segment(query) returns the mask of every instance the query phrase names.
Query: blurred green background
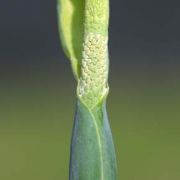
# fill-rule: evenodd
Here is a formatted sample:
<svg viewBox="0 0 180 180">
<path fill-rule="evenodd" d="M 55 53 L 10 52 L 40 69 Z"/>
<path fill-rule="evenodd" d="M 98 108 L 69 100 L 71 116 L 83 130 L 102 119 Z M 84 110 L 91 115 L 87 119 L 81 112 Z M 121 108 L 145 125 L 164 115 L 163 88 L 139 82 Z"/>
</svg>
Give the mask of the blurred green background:
<svg viewBox="0 0 180 180">
<path fill-rule="evenodd" d="M 111 90 L 108 99 L 108 112 L 113 135 L 116 148 L 120 180 L 180 180 L 180 54 L 180 26 L 179 22 L 180 14 L 178 8 L 178 1 L 169 2 L 161 0 L 157 1 L 153 0 L 148 2 L 128 0 L 111 1 L 110 47 L 110 73 L 109 82 Z M 73 78 L 68 60 L 65 57 L 59 44 L 56 17 L 56 1 L 43 0 L 21 1 L 23 0 L 13 1 L 9 0 L 0 2 L 0 55 L 0 179 L 5 180 L 64 180 L 68 179 L 69 150 L 76 98 L 76 84 Z"/>
</svg>

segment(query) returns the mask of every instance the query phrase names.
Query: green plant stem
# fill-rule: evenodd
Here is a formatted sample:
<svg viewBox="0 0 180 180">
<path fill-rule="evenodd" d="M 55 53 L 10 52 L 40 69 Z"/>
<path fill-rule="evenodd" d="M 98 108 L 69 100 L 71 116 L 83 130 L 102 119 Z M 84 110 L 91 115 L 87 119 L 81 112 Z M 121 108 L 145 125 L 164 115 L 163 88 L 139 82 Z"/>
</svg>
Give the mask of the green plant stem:
<svg viewBox="0 0 180 180">
<path fill-rule="evenodd" d="M 108 50 L 108 36 L 109 14 L 109 0 L 58 0 L 59 4 L 58 11 L 60 35 L 63 48 L 68 58 L 70 59 L 74 75 L 77 81 L 77 102 L 71 146 L 71 154 L 69 180 L 117 180 L 116 163 L 116 159 L 112 137 L 106 110 L 106 99 L 109 91 L 108 80 L 109 63 Z"/>
<path fill-rule="evenodd" d="M 107 115 L 105 101 L 99 104 L 90 111 L 78 100 L 77 105 L 74 126 L 72 138 L 71 150 L 70 173 L 70 180 L 117 180 L 116 167 L 116 160 L 111 132 Z"/>
</svg>

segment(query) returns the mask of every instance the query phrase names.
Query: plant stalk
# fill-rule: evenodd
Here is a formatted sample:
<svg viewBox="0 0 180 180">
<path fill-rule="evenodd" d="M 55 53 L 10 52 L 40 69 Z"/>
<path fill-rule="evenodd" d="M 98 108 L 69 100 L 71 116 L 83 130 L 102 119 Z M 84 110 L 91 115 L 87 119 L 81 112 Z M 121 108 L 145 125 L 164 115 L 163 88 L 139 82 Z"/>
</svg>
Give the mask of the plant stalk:
<svg viewBox="0 0 180 180">
<path fill-rule="evenodd" d="M 108 80 L 109 63 L 108 48 L 108 36 L 109 14 L 109 0 L 59 0 L 58 13 L 60 34 L 62 45 L 67 56 L 70 60 L 75 77 L 77 81 L 77 98 L 76 111 L 72 136 L 70 161 L 69 180 L 117 180 L 117 174 L 116 159 L 114 147 L 106 109 L 106 99 L 109 91 Z"/>
</svg>

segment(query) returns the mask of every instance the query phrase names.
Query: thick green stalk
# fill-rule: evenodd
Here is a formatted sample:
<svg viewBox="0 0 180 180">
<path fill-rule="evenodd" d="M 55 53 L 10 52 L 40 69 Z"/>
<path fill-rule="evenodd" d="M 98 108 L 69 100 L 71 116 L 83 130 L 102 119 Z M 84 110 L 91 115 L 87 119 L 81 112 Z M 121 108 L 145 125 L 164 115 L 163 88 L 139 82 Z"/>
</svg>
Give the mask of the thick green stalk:
<svg viewBox="0 0 180 180">
<path fill-rule="evenodd" d="M 107 116 L 105 102 L 103 102 L 95 107 L 91 112 L 85 105 L 78 101 L 77 103 L 77 107 L 73 132 L 71 150 L 70 176 L 70 180 L 117 180 L 116 173 L 116 162 L 113 143 L 111 133 Z"/>
<path fill-rule="evenodd" d="M 71 150 L 70 172 L 69 179 L 72 180 L 116 180 L 116 159 L 114 149 L 114 147 L 106 111 L 106 99 L 108 92 L 108 70 L 109 66 L 108 49 L 108 34 L 109 12 L 109 0 L 59 0 L 60 7 L 58 8 L 59 16 L 60 34 L 62 43 L 65 51 L 71 62 L 73 71 L 78 83 L 77 90 L 77 104 L 72 137 Z"/>
</svg>

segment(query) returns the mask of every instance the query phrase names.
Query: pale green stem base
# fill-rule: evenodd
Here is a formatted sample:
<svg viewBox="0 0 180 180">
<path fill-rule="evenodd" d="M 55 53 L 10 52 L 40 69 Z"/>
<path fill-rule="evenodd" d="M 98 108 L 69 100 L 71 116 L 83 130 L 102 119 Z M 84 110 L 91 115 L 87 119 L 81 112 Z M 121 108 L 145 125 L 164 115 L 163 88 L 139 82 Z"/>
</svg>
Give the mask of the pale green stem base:
<svg viewBox="0 0 180 180">
<path fill-rule="evenodd" d="M 89 111 L 80 101 L 78 101 L 76 111 L 73 131 L 71 147 L 71 152 L 70 169 L 69 180 L 117 180 L 117 174 L 116 161 L 114 147 L 111 132 L 109 125 L 106 109 L 105 102 L 96 106 L 93 110 Z"/>
</svg>

